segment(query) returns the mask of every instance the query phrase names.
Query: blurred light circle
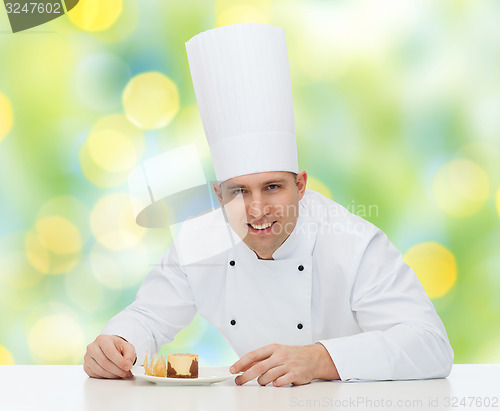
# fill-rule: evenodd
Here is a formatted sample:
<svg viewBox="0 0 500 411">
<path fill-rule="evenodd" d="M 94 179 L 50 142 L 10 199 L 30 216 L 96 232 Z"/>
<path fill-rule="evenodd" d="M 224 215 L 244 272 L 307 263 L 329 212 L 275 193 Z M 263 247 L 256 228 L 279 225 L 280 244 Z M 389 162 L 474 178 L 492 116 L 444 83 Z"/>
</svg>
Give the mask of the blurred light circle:
<svg viewBox="0 0 500 411">
<path fill-rule="evenodd" d="M 129 172 L 136 166 L 144 151 L 144 137 L 142 131 L 130 122 L 123 114 L 105 116 L 94 125 L 87 139 L 81 148 L 79 158 L 82 171 L 85 177 L 98 186 L 107 188 L 123 185 L 127 181 Z"/>
<path fill-rule="evenodd" d="M 260 0 L 251 2 L 219 0 L 216 0 L 215 4 L 216 14 L 216 27 L 235 24 L 250 22 L 267 23 L 269 20 L 269 14 L 270 2 L 267 0 Z"/>
<path fill-rule="evenodd" d="M 84 31 L 91 32 L 103 31 L 111 27 L 121 15 L 123 7 L 122 0 L 86 0 L 84 1 L 80 1 L 72 10 L 68 12 L 68 16 L 74 25 Z"/>
<path fill-rule="evenodd" d="M 179 109 L 179 96 L 177 87 L 173 81 L 166 76 L 158 72 L 147 72 L 135 76 L 127 85 L 123 93 L 122 100 L 125 113 L 130 120 L 139 127 L 146 129 L 154 129 L 163 127 L 168 124 L 175 115 Z"/>
<path fill-rule="evenodd" d="M 87 241 L 90 235 L 90 229 L 88 223 L 89 215 L 89 211 L 86 205 L 74 197 L 67 195 L 53 197 L 46 201 L 42 206 L 37 214 L 37 219 L 40 219 L 57 215 L 66 219 L 76 226 L 82 241 L 82 245 Z"/>
<path fill-rule="evenodd" d="M 103 111 L 109 111 L 121 108 L 121 93 L 131 76 L 129 68 L 124 61 L 114 55 L 107 53 L 101 52 L 89 55 L 82 59 L 78 66 L 75 77 L 77 93 L 80 100 L 89 107 L 95 109 Z"/>
<path fill-rule="evenodd" d="M 13 113 L 11 104 L 8 98 L 0 92 L 0 142 L 8 134 L 12 127 L 13 123 Z"/>
<path fill-rule="evenodd" d="M 12 355 L 9 350 L 2 345 L 0 345 L 0 365 L 14 365 L 14 359 Z"/>
<path fill-rule="evenodd" d="M 33 232 L 29 232 L 26 236 L 26 241 L 25 243 L 27 259 L 33 267 L 41 273 L 48 274 L 50 270 L 50 254 L 46 247 L 42 243 L 37 235 Z"/>
<path fill-rule="evenodd" d="M 38 319 L 31 328 L 28 335 L 28 344 L 34 359 L 37 364 L 78 364 L 84 353 L 85 348 L 83 331 L 77 321 L 65 314 L 54 314 L 45 316 Z"/>
<path fill-rule="evenodd" d="M 137 245 L 140 241 L 146 230 L 137 225 L 132 211 L 130 199 L 127 193 L 116 193 L 105 196 L 98 201 L 91 213 L 90 217 L 92 232 L 99 243 L 112 250 L 128 249 Z"/>
<path fill-rule="evenodd" d="M 446 248 L 440 244 L 435 242 L 425 242 L 414 245 L 408 250 L 404 256 L 404 262 L 410 266 L 415 272 L 429 297 L 434 298 L 440 297 L 446 294 L 455 283 L 457 278 L 457 267 L 454 255 Z"/>
<path fill-rule="evenodd" d="M 27 233 L 25 243 L 27 258 L 31 266 L 43 274 L 65 274 L 71 271 L 78 262 L 81 256 L 81 252 L 69 253 L 66 254 L 52 251 L 48 248 L 35 231 L 31 231 Z"/>
<path fill-rule="evenodd" d="M 134 167 L 138 160 L 138 154 L 134 142 L 127 138 L 127 136 L 115 130 L 103 130 L 92 133 L 87 142 L 90 155 L 98 166 L 107 171 L 118 172 L 129 170 Z"/>
<path fill-rule="evenodd" d="M 58 216 L 52 216 L 48 217 L 45 217 L 37 221 L 35 225 L 38 236 L 42 244 L 49 250 L 59 254 L 71 254 L 79 252 L 82 247 L 81 237 L 79 231 L 73 223 L 62 217 Z"/>
<path fill-rule="evenodd" d="M 315 191 L 321 194 L 330 199 L 333 199 L 333 196 L 328 186 L 318 179 L 309 175 L 308 175 L 307 179 L 306 188 L 309 190 Z"/>
<path fill-rule="evenodd" d="M 432 188 L 435 197 L 439 207 L 449 214 L 456 217 L 462 217 L 474 214 L 482 207 L 488 198 L 490 193 L 489 181 L 487 173 L 479 166 L 474 162 L 464 159 L 457 159 L 449 162 L 442 166 L 437 172 L 434 177 Z"/>
</svg>

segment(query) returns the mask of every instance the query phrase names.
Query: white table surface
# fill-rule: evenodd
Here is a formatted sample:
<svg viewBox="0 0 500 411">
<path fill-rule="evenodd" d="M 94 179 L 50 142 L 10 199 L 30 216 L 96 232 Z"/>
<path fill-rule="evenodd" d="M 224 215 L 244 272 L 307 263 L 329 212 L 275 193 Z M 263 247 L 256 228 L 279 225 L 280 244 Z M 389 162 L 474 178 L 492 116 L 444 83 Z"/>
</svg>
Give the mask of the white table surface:
<svg viewBox="0 0 500 411">
<path fill-rule="evenodd" d="M 318 381 L 302 386 L 274 387 L 270 385 L 262 387 L 254 380 L 242 386 L 235 386 L 234 378 L 208 386 L 160 386 L 135 378 L 128 380 L 103 380 L 89 378 L 84 372 L 82 366 L 38 366 L 24 365 L 0 366 L 0 410 L 45 410 L 49 411 L 68 410 L 177 410 L 181 411 L 198 410 L 247 410 L 251 411 L 270 410 L 309 410 L 313 409 L 330 410 L 337 409 L 370 410 L 390 409 L 399 410 L 424 410 L 461 409 L 500 410 L 500 365 L 454 365 L 451 375 L 445 379 L 413 381 L 358 382 Z"/>
</svg>

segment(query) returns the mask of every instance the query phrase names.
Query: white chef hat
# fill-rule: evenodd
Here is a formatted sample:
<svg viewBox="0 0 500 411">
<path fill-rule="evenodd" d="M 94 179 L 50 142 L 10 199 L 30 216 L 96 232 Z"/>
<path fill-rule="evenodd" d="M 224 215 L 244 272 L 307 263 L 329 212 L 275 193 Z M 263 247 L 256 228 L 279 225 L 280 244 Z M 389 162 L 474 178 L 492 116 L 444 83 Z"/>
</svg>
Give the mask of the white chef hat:
<svg viewBox="0 0 500 411">
<path fill-rule="evenodd" d="M 285 33 L 282 28 L 256 23 L 246 23 L 216 28 L 196 35 L 186 43 L 187 54 L 196 97 L 203 125 L 210 149 L 217 180 L 222 181 L 235 177 L 248 174 L 272 171 L 289 171 L 298 173 L 298 166 L 290 75 L 287 52 Z"/>
</svg>

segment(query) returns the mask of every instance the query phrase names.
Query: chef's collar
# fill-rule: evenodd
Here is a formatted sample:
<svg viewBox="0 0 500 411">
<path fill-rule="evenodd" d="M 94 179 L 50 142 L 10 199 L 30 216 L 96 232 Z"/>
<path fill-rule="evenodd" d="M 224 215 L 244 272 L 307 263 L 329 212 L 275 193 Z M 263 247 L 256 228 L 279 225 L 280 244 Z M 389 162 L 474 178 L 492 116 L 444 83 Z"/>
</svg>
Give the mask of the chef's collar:
<svg viewBox="0 0 500 411">
<path fill-rule="evenodd" d="M 283 260 L 291 258 L 295 258 L 304 255 L 311 255 L 315 240 L 315 233 L 308 231 L 308 219 L 306 214 L 307 210 L 301 199 L 299 202 L 299 214 L 296 225 L 292 232 L 278 249 L 272 255 L 273 260 Z M 237 246 L 246 254 L 253 257 L 255 260 L 259 260 L 255 252 L 248 247 L 242 240 Z M 261 261 L 273 261 L 271 260 L 260 260 Z M 236 234 L 233 230 L 233 235 L 237 235 Z"/>
</svg>

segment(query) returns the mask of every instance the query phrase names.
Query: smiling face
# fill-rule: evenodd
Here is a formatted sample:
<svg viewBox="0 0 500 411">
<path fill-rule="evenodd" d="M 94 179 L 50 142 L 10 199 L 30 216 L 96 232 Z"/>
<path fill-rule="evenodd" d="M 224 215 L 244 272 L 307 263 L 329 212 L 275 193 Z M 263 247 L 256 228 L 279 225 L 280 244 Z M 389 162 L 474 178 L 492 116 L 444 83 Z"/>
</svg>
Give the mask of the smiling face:
<svg viewBox="0 0 500 411">
<path fill-rule="evenodd" d="M 296 175 L 294 173 L 281 171 L 250 174 L 233 178 L 223 182 L 220 186 L 215 184 L 213 186 L 221 204 L 224 208 L 230 225 L 250 249 L 254 251 L 260 259 L 272 259 L 272 255 L 281 245 L 291 233 L 296 225 L 298 217 L 298 203 L 302 198 L 305 192 L 307 173 L 303 171 Z"/>
</svg>

